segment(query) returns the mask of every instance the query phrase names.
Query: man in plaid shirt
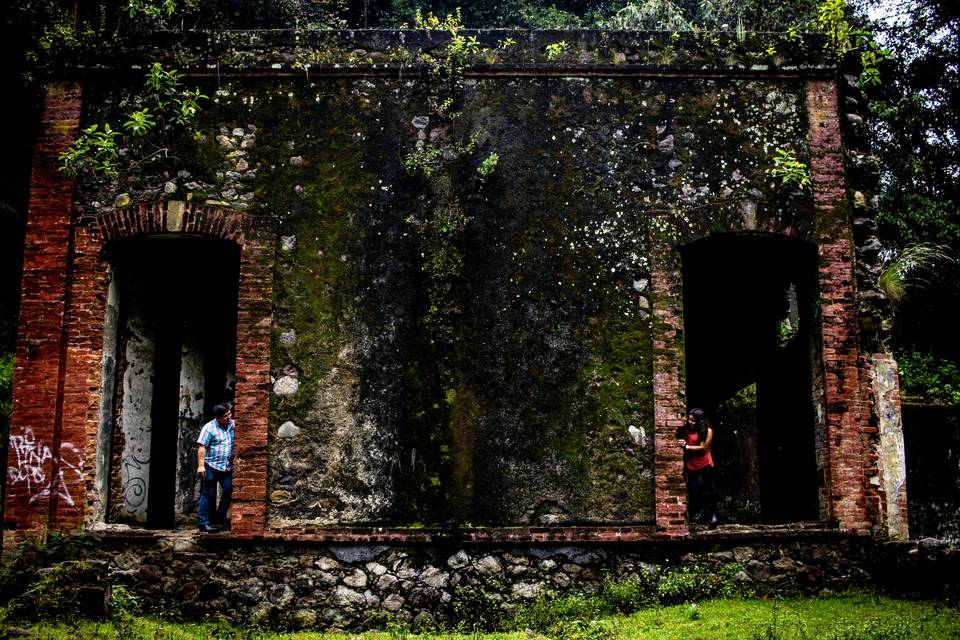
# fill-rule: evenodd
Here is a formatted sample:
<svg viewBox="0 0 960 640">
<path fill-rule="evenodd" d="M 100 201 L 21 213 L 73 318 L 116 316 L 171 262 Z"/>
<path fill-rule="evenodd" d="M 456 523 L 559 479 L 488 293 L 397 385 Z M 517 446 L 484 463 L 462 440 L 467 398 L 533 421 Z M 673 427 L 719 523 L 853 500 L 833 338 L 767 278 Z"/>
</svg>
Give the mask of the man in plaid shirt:
<svg viewBox="0 0 960 640">
<path fill-rule="evenodd" d="M 198 449 L 198 463 L 197 474 L 201 481 L 201 488 L 198 513 L 198 525 L 201 532 L 219 532 L 218 524 L 227 530 L 231 526 L 226 516 L 232 500 L 232 462 L 234 449 L 235 427 L 230 407 L 225 404 L 218 404 L 213 409 L 214 419 L 204 425 L 197 439 Z M 221 498 L 217 506 L 217 484 L 221 486 Z M 211 523 L 211 510 L 215 519 Z"/>
</svg>

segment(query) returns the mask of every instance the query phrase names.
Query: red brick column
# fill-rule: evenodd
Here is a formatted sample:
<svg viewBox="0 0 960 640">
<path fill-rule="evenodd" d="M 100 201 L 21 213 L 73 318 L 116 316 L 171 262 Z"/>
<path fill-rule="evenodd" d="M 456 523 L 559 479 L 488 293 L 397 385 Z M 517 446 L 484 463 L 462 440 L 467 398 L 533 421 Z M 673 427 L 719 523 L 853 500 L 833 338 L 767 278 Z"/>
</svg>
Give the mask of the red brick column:
<svg viewBox="0 0 960 640">
<path fill-rule="evenodd" d="M 658 534 L 674 537 L 685 536 L 688 532 L 686 517 L 687 505 L 686 489 L 683 478 L 683 452 L 676 444 L 676 431 L 683 423 L 685 411 L 685 388 L 683 362 L 682 280 L 678 263 L 680 254 L 667 244 L 657 244 L 651 250 L 651 282 L 653 327 L 653 372 L 655 447 L 654 459 L 656 526 Z"/>
<path fill-rule="evenodd" d="M 234 501 L 232 509 L 233 531 L 235 535 L 247 537 L 262 535 L 266 525 L 266 490 L 268 459 L 268 417 L 271 387 L 269 359 L 272 318 L 272 288 L 275 242 L 274 229 L 265 226 L 249 230 L 241 251 L 238 316 L 236 374 L 237 380 L 235 414 L 237 418 L 236 464 L 234 474 Z"/>
<path fill-rule="evenodd" d="M 34 154 L 25 242 L 20 311 L 20 325 L 15 355 L 13 401 L 6 484 L 4 539 L 16 539 L 26 532 L 44 529 L 59 503 L 80 500 L 74 486 L 59 482 L 59 477 L 74 461 L 72 454 L 66 465 L 61 463 L 61 421 L 64 413 L 63 394 L 65 361 L 64 338 L 68 330 L 65 312 L 71 265 L 70 255 L 73 182 L 58 172 L 58 154 L 67 149 L 77 135 L 82 101 L 81 85 L 71 82 L 56 82 L 45 86 L 41 119 L 42 129 Z"/>
<path fill-rule="evenodd" d="M 806 85 L 812 182 L 820 251 L 819 281 L 821 298 L 824 382 L 828 450 L 827 455 L 827 482 L 829 486 L 830 514 L 842 530 L 869 532 L 871 525 L 868 517 L 865 493 L 863 430 L 869 428 L 864 411 L 859 353 L 854 248 L 850 227 L 849 204 L 846 197 L 836 84 L 832 81 L 808 81 Z"/>
<path fill-rule="evenodd" d="M 61 423 L 61 468 L 57 476 L 63 495 L 71 498 L 61 500 L 51 512 L 51 526 L 66 530 L 75 529 L 85 521 L 91 522 L 99 506 L 95 488 L 97 445 L 102 387 L 101 372 L 103 354 L 105 307 L 109 279 L 107 271 L 101 263 L 99 239 L 87 228 L 77 226 L 74 233 L 71 258 L 73 263 L 68 293 L 67 319 L 70 331 L 66 334 L 63 394 L 63 417 Z"/>
</svg>

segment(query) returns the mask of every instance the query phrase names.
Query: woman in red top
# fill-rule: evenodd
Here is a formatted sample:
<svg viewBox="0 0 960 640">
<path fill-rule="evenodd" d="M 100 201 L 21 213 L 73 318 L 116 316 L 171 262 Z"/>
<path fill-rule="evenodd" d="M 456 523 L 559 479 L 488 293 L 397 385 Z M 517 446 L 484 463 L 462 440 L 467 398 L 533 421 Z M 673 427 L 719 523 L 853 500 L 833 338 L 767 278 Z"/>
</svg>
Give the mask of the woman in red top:
<svg viewBox="0 0 960 640">
<path fill-rule="evenodd" d="M 708 524 L 712 529 L 719 523 L 716 512 L 717 492 L 714 475 L 714 463 L 710 449 L 713 438 L 713 430 L 704 412 L 698 408 L 694 408 L 689 413 L 686 426 L 678 430 L 678 444 L 684 448 L 684 471 L 687 483 L 690 512 L 694 514 L 690 519 L 695 522 Z"/>
</svg>

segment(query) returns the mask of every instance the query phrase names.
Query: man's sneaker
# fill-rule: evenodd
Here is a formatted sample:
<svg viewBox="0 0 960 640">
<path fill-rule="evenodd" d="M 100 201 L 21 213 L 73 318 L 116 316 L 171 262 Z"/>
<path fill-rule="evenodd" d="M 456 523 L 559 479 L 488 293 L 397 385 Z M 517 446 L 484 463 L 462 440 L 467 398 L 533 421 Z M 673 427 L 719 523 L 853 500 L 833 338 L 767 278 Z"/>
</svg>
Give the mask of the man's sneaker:
<svg viewBox="0 0 960 640">
<path fill-rule="evenodd" d="M 208 525 L 199 525 L 198 530 L 203 533 L 216 533 L 220 531 L 220 529 L 214 526 Z"/>
</svg>

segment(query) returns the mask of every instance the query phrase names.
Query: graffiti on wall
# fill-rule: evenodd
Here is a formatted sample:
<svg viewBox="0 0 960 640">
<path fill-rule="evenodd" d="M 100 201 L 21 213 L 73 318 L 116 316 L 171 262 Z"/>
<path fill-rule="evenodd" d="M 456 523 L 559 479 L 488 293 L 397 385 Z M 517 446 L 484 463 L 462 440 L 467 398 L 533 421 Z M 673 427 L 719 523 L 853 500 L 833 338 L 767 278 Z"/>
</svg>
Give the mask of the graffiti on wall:
<svg viewBox="0 0 960 640">
<path fill-rule="evenodd" d="M 72 443 L 61 443 L 56 461 L 53 452 L 50 447 L 37 440 L 32 430 L 27 428 L 22 435 L 11 435 L 9 439 L 12 459 L 7 469 L 8 488 L 24 485 L 30 497 L 31 504 L 43 497 L 53 496 L 74 507 L 74 501 L 68 489 L 71 483 L 83 483 L 82 460 L 79 450 Z M 59 461 L 58 465 L 48 463 Z M 58 469 L 54 475 L 52 471 Z"/>
</svg>

